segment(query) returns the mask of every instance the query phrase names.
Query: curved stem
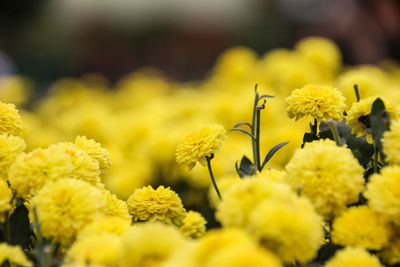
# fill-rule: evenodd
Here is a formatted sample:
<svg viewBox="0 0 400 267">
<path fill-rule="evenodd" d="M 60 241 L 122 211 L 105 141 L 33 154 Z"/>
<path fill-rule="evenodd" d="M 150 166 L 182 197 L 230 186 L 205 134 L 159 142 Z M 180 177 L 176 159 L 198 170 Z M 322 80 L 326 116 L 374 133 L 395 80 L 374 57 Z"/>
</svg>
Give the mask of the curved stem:
<svg viewBox="0 0 400 267">
<path fill-rule="evenodd" d="M 260 115 L 261 113 L 259 108 L 257 108 L 256 123 L 256 127 L 255 144 L 256 154 L 255 152 L 256 157 L 255 162 L 254 162 L 257 167 L 258 171 L 262 172 L 261 171 L 260 154 Z"/>
<path fill-rule="evenodd" d="M 207 164 L 209 173 L 215 190 L 216 190 L 218 196 L 221 201 L 222 199 L 222 198 L 219 190 L 216 183 L 212 170 L 211 164 L 211 160 L 214 156 L 214 154 L 213 155 L 212 153 L 210 157 L 206 156 Z"/>
<path fill-rule="evenodd" d="M 341 146 L 340 142 L 340 138 L 336 126 L 332 120 L 328 120 L 326 121 L 329 127 L 335 141 L 337 146 Z"/>
</svg>

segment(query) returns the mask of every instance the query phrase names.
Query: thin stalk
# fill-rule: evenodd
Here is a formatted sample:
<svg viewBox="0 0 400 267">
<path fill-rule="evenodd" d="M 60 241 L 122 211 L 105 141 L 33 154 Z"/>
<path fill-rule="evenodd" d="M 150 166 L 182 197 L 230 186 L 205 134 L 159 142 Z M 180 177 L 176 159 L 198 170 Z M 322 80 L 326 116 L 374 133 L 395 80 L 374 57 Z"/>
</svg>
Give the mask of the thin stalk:
<svg viewBox="0 0 400 267">
<path fill-rule="evenodd" d="M 256 119 L 256 130 L 255 141 L 256 147 L 255 145 L 256 151 L 256 155 L 255 164 L 257 167 L 258 171 L 262 172 L 261 171 L 260 154 L 260 120 L 261 108 L 257 108 Z"/>
<path fill-rule="evenodd" d="M 337 146 L 341 146 L 340 141 L 340 139 L 337 128 L 332 120 L 328 120 L 326 121 L 330 129 L 334 139 L 337 145 Z"/>
<path fill-rule="evenodd" d="M 253 108 L 252 121 L 252 126 L 251 131 L 253 136 L 255 136 L 255 130 L 257 111 L 257 107 L 259 99 L 259 95 L 257 91 L 257 86 L 256 84 L 255 92 L 255 96 Z M 256 149 L 257 149 L 256 144 L 256 140 L 252 139 L 252 140 L 253 160 L 256 165 L 257 156 Z"/>
<path fill-rule="evenodd" d="M 5 232 L 5 240 L 7 244 L 10 244 L 11 242 L 10 224 L 10 215 L 8 210 L 5 214 L 4 230 Z"/>
<path fill-rule="evenodd" d="M 214 155 L 215 154 L 211 154 L 211 156 L 210 157 L 206 156 L 207 164 L 209 173 L 215 190 L 216 190 L 216 192 L 220 200 L 222 200 L 222 198 L 219 190 L 214 177 L 212 170 L 211 163 L 211 159 L 213 159 Z"/>
<path fill-rule="evenodd" d="M 358 103 L 360 100 L 360 95 L 359 91 L 358 84 L 355 84 L 353 85 L 356 96 L 356 99 Z"/>
<path fill-rule="evenodd" d="M 373 141 L 374 153 L 373 155 L 374 157 L 372 161 L 372 162 L 374 173 L 377 173 L 378 171 L 378 165 L 377 167 L 378 161 L 378 153 L 376 144 L 375 139 Z"/>
</svg>

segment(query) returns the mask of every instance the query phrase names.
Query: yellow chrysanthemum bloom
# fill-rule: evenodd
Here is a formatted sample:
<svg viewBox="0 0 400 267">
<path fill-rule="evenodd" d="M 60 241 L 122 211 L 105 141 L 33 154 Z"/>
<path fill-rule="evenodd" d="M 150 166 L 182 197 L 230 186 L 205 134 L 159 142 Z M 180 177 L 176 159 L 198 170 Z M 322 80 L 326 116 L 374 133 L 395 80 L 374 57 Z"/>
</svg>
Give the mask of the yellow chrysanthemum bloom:
<svg viewBox="0 0 400 267">
<path fill-rule="evenodd" d="M 16 76 L 0 76 L 0 101 L 8 103 L 12 103 L 18 106 L 25 104 L 29 99 L 32 93 L 32 86 L 31 82 L 28 78 L 21 76 Z"/>
<path fill-rule="evenodd" d="M 134 221 L 148 221 L 152 222 L 159 221 L 169 224 L 174 224 L 178 226 L 182 225 L 184 219 L 186 215 L 186 211 L 184 208 L 181 200 L 177 193 L 176 193 L 168 187 L 160 186 L 156 189 L 154 189 L 149 185 L 136 190 L 129 198 L 127 201 L 129 211 Z"/>
<path fill-rule="evenodd" d="M 99 164 L 100 173 L 103 175 L 107 172 L 111 165 L 111 156 L 107 149 L 101 147 L 101 145 L 94 140 L 92 139 L 88 139 L 84 136 L 77 136 L 74 142 L 75 145 L 80 149 L 82 149 L 86 151 L 89 156 L 90 156 L 96 160 Z"/>
<path fill-rule="evenodd" d="M 53 237 L 55 241 L 64 246 L 73 242 L 81 229 L 92 222 L 96 219 L 104 215 L 106 204 L 104 197 L 101 191 L 85 181 L 73 179 L 60 179 L 54 182 L 50 181 L 44 185 L 42 189 L 36 194 L 32 200 L 32 208 L 36 208 L 41 231 L 44 236 L 49 238 Z"/>
<path fill-rule="evenodd" d="M 380 174 L 375 174 L 371 175 L 366 191 L 364 195 L 368 200 L 368 204 L 371 208 L 373 210 L 386 217 L 390 220 L 399 225 L 400 225 L 400 166 L 389 166 L 382 168 Z"/>
<path fill-rule="evenodd" d="M 343 266 L 350 267 L 383 267 L 379 260 L 376 256 L 370 254 L 365 250 L 361 248 L 353 247 L 348 247 L 344 249 L 337 252 L 323 267 L 345 267 Z"/>
<path fill-rule="evenodd" d="M 291 92 L 290 96 L 286 98 L 287 108 L 287 113 L 290 118 L 294 118 L 297 120 L 305 116 L 310 116 L 320 121 L 326 119 L 342 120 L 345 107 L 345 99 L 341 92 L 337 89 L 329 86 L 314 85 L 310 84 L 298 89 L 296 89 Z"/>
<path fill-rule="evenodd" d="M 224 176 L 218 179 L 218 187 L 223 199 L 225 193 L 231 185 L 241 181 L 237 174 L 233 174 L 235 175 L 230 175 Z M 210 204 L 212 208 L 216 208 L 219 204 L 221 201 L 218 196 L 213 186 L 210 186 L 208 192 L 208 197 Z"/>
<path fill-rule="evenodd" d="M 226 138 L 225 130 L 223 126 L 216 124 L 207 126 L 193 130 L 187 135 L 182 138 L 179 143 L 176 150 L 176 159 L 177 163 L 185 165 L 191 170 L 195 166 L 196 162 L 200 162 L 204 167 L 206 164 L 206 156 L 209 157 L 214 153 L 218 151 Z"/>
<path fill-rule="evenodd" d="M 359 194 L 363 189 L 364 181 L 362 168 L 350 150 L 345 147 L 340 147 L 332 140 L 325 139 L 306 144 L 303 149 L 298 149 L 286 166 L 287 176 L 287 181 L 292 187 L 296 191 L 300 189 L 302 194 L 310 199 L 316 208 L 316 210 L 328 220 L 332 219 L 335 215 L 340 214 L 346 207 L 346 205 L 357 202 L 359 198 Z"/>
<path fill-rule="evenodd" d="M 186 216 L 184 220 L 183 219 L 183 223 L 180 227 L 180 230 L 183 235 L 189 237 L 197 238 L 203 235 L 206 231 L 206 226 L 207 222 L 202 215 L 198 212 L 192 211 L 191 210 L 186 213 Z"/>
<path fill-rule="evenodd" d="M 0 134 L 6 133 L 7 134 L 17 136 L 22 136 L 23 132 L 23 124 L 20 116 L 14 104 L 8 104 L 1 102 L 0 103 Z"/>
<path fill-rule="evenodd" d="M 11 202 L 10 204 L 12 197 L 12 192 L 8 185 L 6 181 L 0 179 L 0 222 L 3 222 L 5 219 L 5 213 L 11 209 Z"/>
<path fill-rule="evenodd" d="M 390 122 L 390 130 L 385 132 L 384 133 L 382 141 L 383 146 L 383 150 L 386 156 L 386 160 L 389 164 L 393 164 L 400 165 L 400 120 L 395 120 Z"/>
<path fill-rule="evenodd" d="M 16 191 L 18 196 L 26 198 L 33 195 L 48 181 L 52 181 L 63 178 L 68 178 L 73 168 L 70 158 L 65 153 L 51 148 L 47 149 L 38 148 L 28 153 L 22 153 L 18 156 L 13 164 L 9 167 L 8 177 L 11 187 Z"/>
<path fill-rule="evenodd" d="M 122 241 L 123 245 L 119 265 L 123 267 L 137 266 L 150 267 L 160 266 L 174 251 L 181 248 L 185 245 L 186 241 L 177 228 L 173 226 L 160 223 L 146 223 L 132 226 L 122 237 Z"/>
<path fill-rule="evenodd" d="M 0 166 L 0 179 L 6 179 L 7 177 L 8 170 L 10 166 L 15 160 L 18 154 L 22 152 L 25 148 L 26 147 L 25 142 L 21 137 L 17 136 L 11 136 L 7 134 L 1 134 L 0 137 L 0 159 L 1 157 Z"/>
<path fill-rule="evenodd" d="M 114 217 L 109 217 L 105 216 L 95 220 L 95 221 L 89 224 L 79 232 L 78 237 L 78 239 L 84 238 L 90 235 L 94 235 L 109 234 L 119 235 L 119 236 L 125 233 L 129 228 L 131 224 L 131 222 L 120 218 L 121 217 L 112 216 Z"/>
<path fill-rule="evenodd" d="M 88 154 L 85 150 L 79 148 L 74 144 L 70 142 L 64 142 L 49 146 L 49 148 L 60 151 L 65 153 L 69 156 L 73 166 L 73 169 L 70 174 L 70 178 L 73 178 L 86 181 L 94 185 L 99 187 L 103 187 L 100 181 L 100 175 L 99 162 Z"/>
<path fill-rule="evenodd" d="M 106 201 L 106 215 L 109 216 L 114 216 L 119 217 L 125 220 L 131 221 L 131 216 L 129 213 L 128 205 L 127 205 L 126 201 L 120 200 L 116 195 L 105 189 L 103 191 Z"/>
<path fill-rule="evenodd" d="M 346 119 L 346 124 L 352 127 L 352 133 L 357 135 L 358 137 L 365 136 L 368 142 L 372 144 L 372 133 L 365 131 L 365 129 L 370 127 L 369 124 L 370 123 L 368 117 L 370 114 L 373 102 L 379 97 L 367 97 L 369 98 L 362 99 L 358 102 L 353 102 L 351 107 L 347 114 Z M 395 120 L 400 118 L 400 110 L 399 106 L 395 103 L 391 101 L 386 98 L 380 97 L 383 101 L 385 105 L 385 107 L 389 114 L 391 120 Z"/>
<path fill-rule="evenodd" d="M 9 261 L 11 266 L 14 267 L 21 266 L 25 267 L 29 267 L 33 266 L 32 264 L 27 258 L 23 252 L 23 250 L 18 246 L 12 246 L 5 243 L 1 243 L 0 246 L 0 261 L 1 265 L 4 261 L 8 260 Z"/>
<path fill-rule="evenodd" d="M 81 239 L 77 240 L 71 247 L 67 253 L 65 260 L 67 263 L 76 261 L 79 262 L 88 262 L 91 264 L 99 264 L 104 267 L 117 267 L 122 247 L 121 237 L 113 234 L 101 234 L 97 235 L 91 235 Z"/>
<path fill-rule="evenodd" d="M 322 217 L 315 211 L 311 203 L 306 198 L 295 198 L 294 200 L 285 202 L 273 199 L 263 201 L 258 205 L 254 209 L 250 215 L 248 227 L 249 231 L 256 237 L 263 246 L 274 252 L 280 257 L 283 262 L 288 263 L 296 261 L 304 263 L 315 257 L 321 241 L 323 237 L 323 230 L 321 226 L 323 223 Z"/>
<path fill-rule="evenodd" d="M 388 243 L 390 233 L 390 229 L 388 224 L 384 218 L 366 206 L 360 206 L 356 207 L 352 207 L 345 211 L 338 217 L 333 222 L 332 240 L 336 243 L 346 246 L 351 246 L 362 247 L 371 250 L 379 250 Z"/>
<path fill-rule="evenodd" d="M 255 178 L 243 179 L 239 182 L 234 184 L 225 192 L 223 200 L 217 207 L 216 218 L 225 226 L 234 226 L 245 227 L 248 225 L 249 215 L 260 202 L 267 199 L 275 199 L 283 201 L 288 201 L 296 197 L 288 185 L 259 177 L 261 178 Z"/>
</svg>

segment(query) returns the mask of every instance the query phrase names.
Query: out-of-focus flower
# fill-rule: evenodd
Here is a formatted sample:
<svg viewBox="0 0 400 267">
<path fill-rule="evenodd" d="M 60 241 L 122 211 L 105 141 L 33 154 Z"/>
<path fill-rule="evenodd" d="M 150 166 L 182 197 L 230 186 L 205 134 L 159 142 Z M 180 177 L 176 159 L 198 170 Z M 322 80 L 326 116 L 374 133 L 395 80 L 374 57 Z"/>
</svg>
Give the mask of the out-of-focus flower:
<svg viewBox="0 0 400 267">
<path fill-rule="evenodd" d="M 121 217 L 109 217 L 105 216 L 95 220 L 95 221 L 89 224 L 80 231 L 78 235 L 78 239 L 84 238 L 87 236 L 91 235 L 112 234 L 120 236 L 128 230 L 131 224 L 131 222 L 120 218 Z"/>
<path fill-rule="evenodd" d="M 106 215 L 109 216 L 115 216 L 128 221 L 131 221 L 131 217 L 129 213 L 128 206 L 126 202 L 122 200 L 118 199 L 118 197 L 107 190 L 103 190 L 103 193 L 105 197 L 106 201 L 106 207 L 107 207 L 106 211 Z"/>
<path fill-rule="evenodd" d="M 1 157 L 0 166 L 0 179 L 7 179 L 8 174 L 8 170 L 10 166 L 15 160 L 18 154 L 22 152 L 25 148 L 26 146 L 24 141 L 21 137 L 17 136 L 11 136 L 7 134 L 1 134 L 0 137 L 0 159 Z"/>
<path fill-rule="evenodd" d="M 159 221 L 169 224 L 174 224 L 178 226 L 182 225 L 184 219 L 186 215 L 186 213 L 181 200 L 178 195 L 168 187 L 160 186 L 156 189 L 153 189 L 151 185 L 138 189 L 131 195 L 127 201 L 129 211 L 134 221 L 148 221 L 152 222 Z"/>
<path fill-rule="evenodd" d="M 20 76 L 2 76 L 0 79 L 0 101 L 7 103 L 12 103 L 18 106 L 20 106 L 24 104 L 28 101 L 30 97 L 32 92 L 32 88 L 31 81 L 27 78 Z"/>
<path fill-rule="evenodd" d="M 4 261 L 8 260 L 11 266 L 12 267 L 22 266 L 25 267 L 29 267 L 33 266 L 31 262 L 28 260 L 23 251 L 21 247 L 17 246 L 12 246 L 5 243 L 1 243 L 0 246 L 0 261 L 3 265 Z"/>
<path fill-rule="evenodd" d="M 210 157 L 214 153 L 218 151 L 226 138 L 225 130 L 223 126 L 216 124 L 208 126 L 196 129 L 192 131 L 181 139 L 177 147 L 176 154 L 176 159 L 177 163 L 186 165 L 190 170 L 195 166 L 196 162 L 200 162 L 204 167 L 206 164 L 206 157 Z"/>
<path fill-rule="evenodd" d="M 390 130 L 385 132 L 382 141 L 384 153 L 385 153 L 387 162 L 389 162 L 389 164 L 393 164 L 400 165 L 400 120 L 395 120 L 390 122 Z"/>
<path fill-rule="evenodd" d="M 367 251 L 361 248 L 353 247 L 348 247 L 339 251 L 323 266 L 326 267 L 357 267 L 361 266 L 366 267 L 383 267 L 378 258 L 374 255 L 369 254 Z"/>
<path fill-rule="evenodd" d="M 202 215 L 198 212 L 192 211 L 191 210 L 186 213 L 186 216 L 184 220 L 183 219 L 183 223 L 180 227 L 180 230 L 183 235 L 189 237 L 197 238 L 203 235 L 206 231 L 206 226 L 207 222 Z"/>
<path fill-rule="evenodd" d="M 23 126 L 21 118 L 18 111 L 15 106 L 14 104 L 8 104 L 1 102 L 0 103 L 0 134 L 6 133 L 6 134 L 18 136 L 22 136 L 23 132 Z"/>
<path fill-rule="evenodd" d="M 8 186 L 7 182 L 3 180 L 0 180 L 0 222 L 4 222 L 5 218 L 5 213 L 11 209 L 11 204 L 10 204 L 12 197 L 12 192 L 10 188 Z"/>
</svg>

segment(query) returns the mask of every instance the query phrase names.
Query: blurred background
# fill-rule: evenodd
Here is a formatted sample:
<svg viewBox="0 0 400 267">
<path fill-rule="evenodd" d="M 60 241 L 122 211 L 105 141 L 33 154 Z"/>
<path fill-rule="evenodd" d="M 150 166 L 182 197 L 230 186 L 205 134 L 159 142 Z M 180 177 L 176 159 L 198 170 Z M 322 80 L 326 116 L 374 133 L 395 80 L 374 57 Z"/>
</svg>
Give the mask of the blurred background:
<svg viewBox="0 0 400 267">
<path fill-rule="evenodd" d="M 44 0 L 1 0 L 0 5 L 0 74 L 19 74 L 28 76 L 34 80 L 38 88 L 45 89 L 51 82 L 62 77 L 79 77 L 88 72 L 93 72 L 101 74 L 113 81 L 128 73 L 145 66 L 155 67 L 171 79 L 180 81 L 199 80 L 207 76 L 217 57 L 224 50 L 233 46 L 241 45 L 249 47 L 261 55 L 272 48 L 281 47 L 292 47 L 297 40 L 310 35 L 318 35 L 333 39 L 339 46 L 342 52 L 345 64 L 376 63 L 385 58 L 400 59 L 400 3 L 395 0 L 167 0 L 60 0 L 56 1 Z"/>
</svg>

